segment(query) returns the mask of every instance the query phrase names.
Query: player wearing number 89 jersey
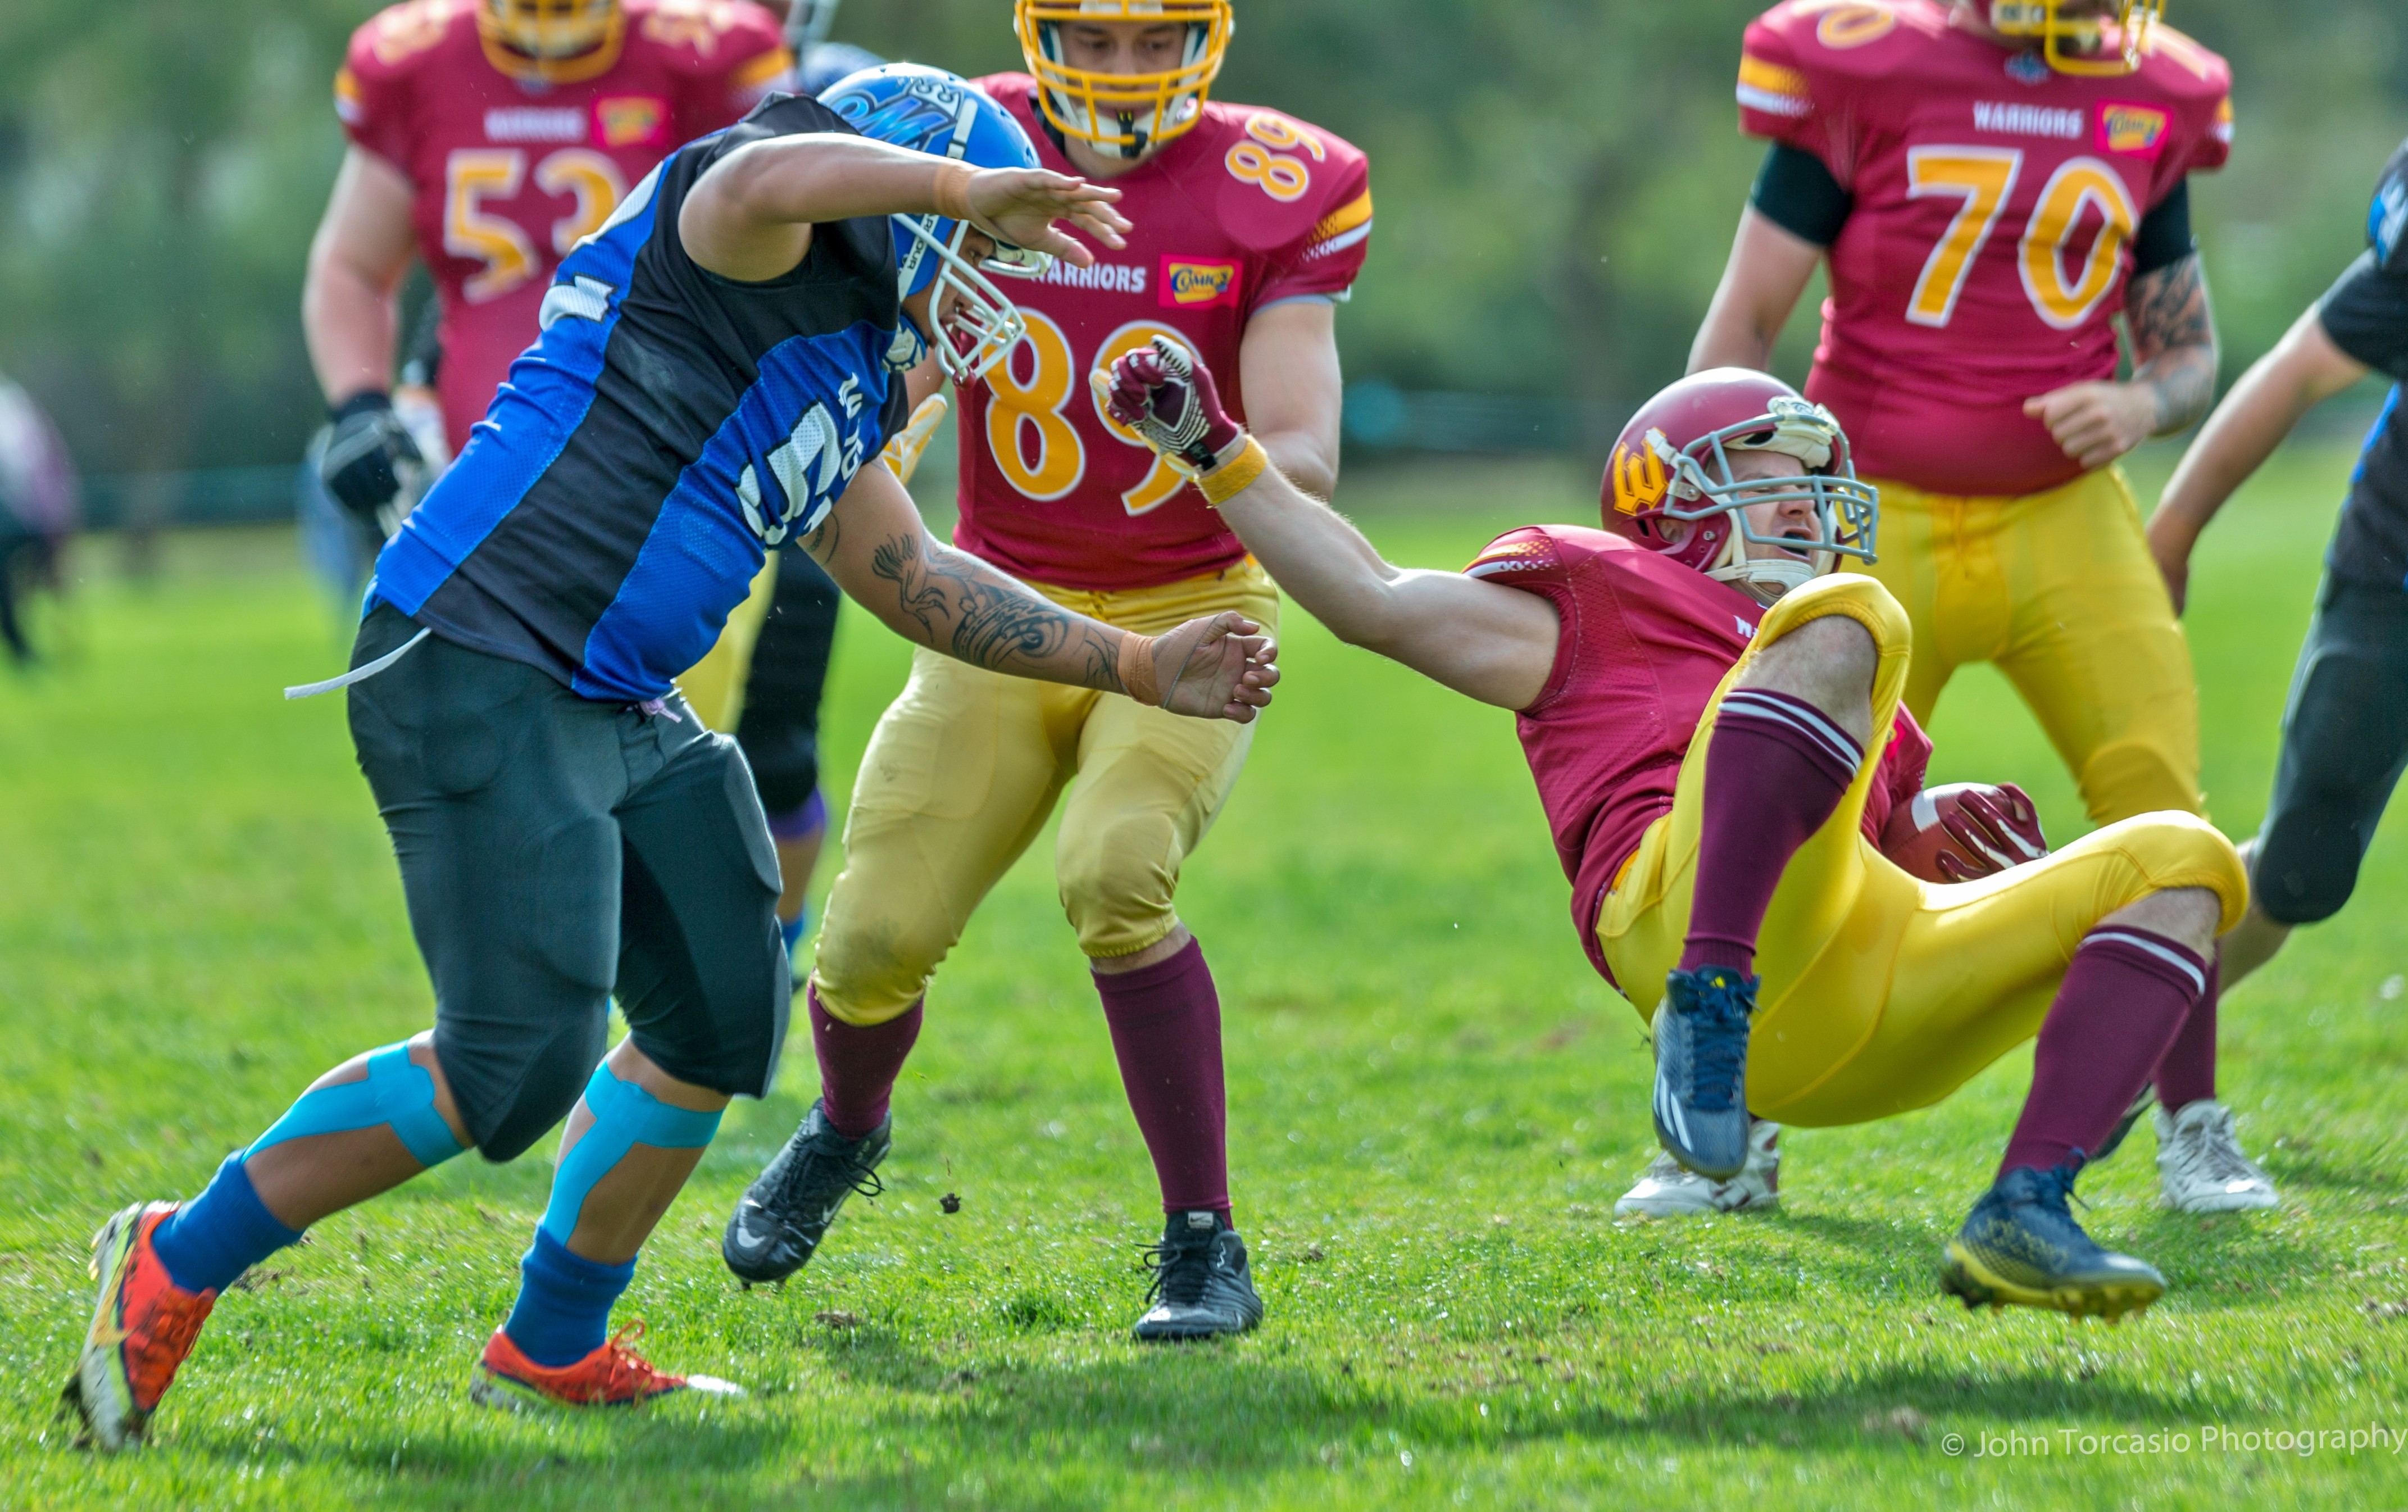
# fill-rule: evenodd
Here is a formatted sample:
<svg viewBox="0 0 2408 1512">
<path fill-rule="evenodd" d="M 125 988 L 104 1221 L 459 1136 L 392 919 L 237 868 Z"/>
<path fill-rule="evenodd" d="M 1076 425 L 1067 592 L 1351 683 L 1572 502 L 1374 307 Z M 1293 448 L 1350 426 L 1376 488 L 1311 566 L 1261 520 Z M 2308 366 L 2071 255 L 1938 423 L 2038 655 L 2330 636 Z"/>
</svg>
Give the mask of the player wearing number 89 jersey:
<svg viewBox="0 0 2408 1512">
<path fill-rule="evenodd" d="M 1106 414 L 1090 380 L 1129 351 L 1168 334 L 1224 375 L 1272 465 L 1316 495 L 1334 487 L 1340 394 L 1333 313 L 1362 266 L 1372 218 L 1367 158 L 1333 135 L 1281 112 L 1206 99 L 1233 21 L 1226 0 L 1019 0 L 1017 20 L 1031 75 L 997 74 L 978 83 L 1027 130 L 1045 166 L 1111 182 L 1132 226 L 1125 249 L 1096 248 L 1096 264 L 1012 286 L 1028 338 L 981 382 L 961 386 L 959 546 L 1098 620 L 1133 628 L 1225 609 L 1273 625 L 1277 593 L 1195 486 Z M 1166 1218 L 1154 1305 L 1137 1323 L 1139 1337 L 1168 1340 L 1244 1331 L 1261 1317 L 1230 1214 L 1218 1005 L 1211 972 L 1173 905 L 1180 871 L 1228 798 L 1249 748 L 1249 730 L 1190 731 L 1127 698 L 1026 693 L 1005 680 L 918 655 L 907 688 L 881 721 L 861 767 L 809 989 L 822 1101 L 731 1220 L 725 1254 L 739 1275 L 779 1280 L 809 1261 L 845 1194 L 865 1185 L 889 1144 L 888 1096 L 917 1034 L 924 992 L 982 898 L 1039 831 L 1067 786 L 1055 857 L 1060 899 L 1092 968 L 1133 1110 L 1155 1165 Z"/>
</svg>

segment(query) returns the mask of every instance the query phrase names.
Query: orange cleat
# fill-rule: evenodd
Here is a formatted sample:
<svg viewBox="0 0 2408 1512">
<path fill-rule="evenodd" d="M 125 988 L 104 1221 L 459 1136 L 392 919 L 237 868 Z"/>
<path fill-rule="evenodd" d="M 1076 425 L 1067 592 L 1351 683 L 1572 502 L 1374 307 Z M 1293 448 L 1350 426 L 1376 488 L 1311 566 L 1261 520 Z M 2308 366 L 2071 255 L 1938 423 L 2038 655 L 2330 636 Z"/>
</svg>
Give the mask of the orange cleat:
<svg viewBox="0 0 2408 1512">
<path fill-rule="evenodd" d="M 63 1392 L 62 1410 L 71 1409 L 83 1424 L 78 1442 L 113 1451 L 143 1439 L 150 1419 L 192 1349 L 218 1295 L 214 1289 L 193 1293 L 173 1284 L 151 1245 L 157 1225 L 178 1209 L 173 1202 L 131 1205 L 113 1216 L 95 1235 L 91 1272 L 99 1283 L 95 1311 L 75 1371 Z"/>
<path fill-rule="evenodd" d="M 743 1388 L 708 1375 L 680 1376 L 657 1370 L 627 1346 L 645 1332 L 642 1322 L 630 1322 L 608 1342 L 582 1359 L 566 1367 L 545 1367 L 531 1361 L 501 1329 L 493 1334 L 475 1370 L 470 1390 L 471 1399 L 482 1404 L 514 1412 L 544 1407 L 634 1406 L 674 1392 L 691 1390 L 717 1396 L 742 1397 Z"/>
</svg>

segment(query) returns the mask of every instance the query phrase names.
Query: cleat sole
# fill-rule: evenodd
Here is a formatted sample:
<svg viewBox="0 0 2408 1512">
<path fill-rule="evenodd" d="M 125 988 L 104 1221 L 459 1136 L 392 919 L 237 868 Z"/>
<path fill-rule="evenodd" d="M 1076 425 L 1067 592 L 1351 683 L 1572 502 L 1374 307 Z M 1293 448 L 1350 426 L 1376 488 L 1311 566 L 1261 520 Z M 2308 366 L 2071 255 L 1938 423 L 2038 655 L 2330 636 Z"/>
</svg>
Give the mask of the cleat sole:
<svg viewBox="0 0 2408 1512">
<path fill-rule="evenodd" d="M 1979 1258 L 1953 1238 L 1946 1246 L 1941 1280 L 1943 1290 L 1962 1300 L 1970 1311 L 1985 1305 L 1996 1308 L 2010 1304 L 2060 1312 L 2075 1317 L 2098 1317 L 2111 1322 L 2145 1311 L 2165 1292 L 2164 1283 L 2145 1277 L 2121 1277 L 2070 1281 L 2049 1288 L 2029 1287 L 2006 1279 L 1982 1264 Z"/>
<path fill-rule="evenodd" d="M 111 1316 L 115 1283 L 138 1231 L 145 1205 L 137 1203 L 115 1213 L 94 1235 L 88 1271 L 98 1286 L 93 1314 L 74 1371 L 61 1396 L 61 1413 L 71 1411 L 81 1424 L 79 1445 L 114 1452 L 142 1439 L 148 1419 L 134 1407 L 132 1390 L 124 1378 L 117 1319 Z"/>
</svg>

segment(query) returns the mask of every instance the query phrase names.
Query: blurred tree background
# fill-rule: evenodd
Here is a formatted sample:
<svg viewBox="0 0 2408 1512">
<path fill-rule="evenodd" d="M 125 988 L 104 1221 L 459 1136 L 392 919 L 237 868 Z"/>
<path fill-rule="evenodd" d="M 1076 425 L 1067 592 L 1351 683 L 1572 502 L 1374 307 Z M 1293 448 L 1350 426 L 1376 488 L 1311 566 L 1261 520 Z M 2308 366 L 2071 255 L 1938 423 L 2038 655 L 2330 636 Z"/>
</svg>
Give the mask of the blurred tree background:
<svg viewBox="0 0 2408 1512">
<path fill-rule="evenodd" d="M 1369 265 L 1340 326 L 1350 380 L 1374 376 L 1404 388 L 1565 396 L 1576 401 L 1589 445 L 1627 403 L 1676 374 L 1715 280 L 1759 150 L 1737 135 L 1730 82 L 1753 0 L 1238 0 L 1240 25 L 1220 96 L 1281 107 L 1346 136 L 1371 152 L 1380 218 Z M 342 151 L 328 89 L 348 32 L 376 8 L 361 0 L 9 0 L 0 7 L 0 364 L 50 405 L 84 468 L 103 474 L 293 461 L 319 415 L 296 311 L 306 247 Z M 2397 0 L 2172 0 L 2172 22 L 2235 61 L 2238 138 L 2230 168 L 2195 184 L 2197 216 L 2232 375 L 2269 345 L 2356 250 L 2372 177 L 2408 128 L 2408 14 Z M 882 52 L 971 72 L 1019 66 L 1005 0 L 849 0 L 836 34 Z M 1782 367 L 1799 377 L 1814 323 L 1802 311 L 1783 346 Z"/>
</svg>

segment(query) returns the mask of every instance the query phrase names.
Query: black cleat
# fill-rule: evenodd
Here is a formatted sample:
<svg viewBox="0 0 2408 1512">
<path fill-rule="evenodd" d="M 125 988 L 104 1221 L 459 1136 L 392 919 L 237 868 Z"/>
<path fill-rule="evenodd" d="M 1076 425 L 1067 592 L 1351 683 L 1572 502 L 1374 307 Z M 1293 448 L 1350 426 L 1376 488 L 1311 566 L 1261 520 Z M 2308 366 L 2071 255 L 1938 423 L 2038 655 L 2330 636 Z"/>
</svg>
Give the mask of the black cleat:
<svg viewBox="0 0 2408 1512">
<path fill-rule="evenodd" d="M 1211 1211 L 1168 1214 L 1162 1242 L 1146 1252 L 1147 1263 L 1156 1274 L 1147 1294 L 1152 1306 L 1134 1325 L 1134 1336 L 1140 1341 L 1181 1342 L 1242 1333 L 1259 1324 L 1265 1307 L 1251 1280 L 1245 1246 L 1240 1234 Z"/>
<path fill-rule="evenodd" d="M 732 1273 L 750 1283 L 782 1282 L 806 1265 L 849 1195 L 878 1196 L 883 1188 L 874 1172 L 891 1148 L 892 1116 L 859 1139 L 848 1139 L 828 1123 L 822 1102 L 815 1102 L 806 1118 L 781 1151 L 748 1188 L 727 1224 L 723 1240 L 723 1258 Z"/>
<path fill-rule="evenodd" d="M 2086 1163 L 2100 1163 L 2114 1154 L 2140 1118 L 2149 1111 L 2156 1102 L 2154 1084 L 2144 1084 L 2107 1136 L 2100 1143 L 2100 1147 Z"/>
<path fill-rule="evenodd" d="M 1974 1206 L 1959 1233 L 1944 1246 L 1942 1285 L 1971 1308 L 2010 1303 L 2114 1319 L 2148 1307 L 2167 1289 L 2163 1275 L 2142 1260 L 2103 1249 L 2087 1235 L 2071 1215 L 2068 1202 L 2082 1156 L 2076 1151 L 2074 1161 L 2044 1172 L 2023 1166 L 2008 1171 Z"/>
<path fill-rule="evenodd" d="M 1689 972 L 1675 970 L 1668 974 L 1666 996 L 1655 1020 L 1654 1036 L 1657 1070 L 1653 1097 L 1654 1123 L 1661 1145 L 1684 1169 L 1716 1181 L 1728 1181 L 1743 1170 L 1747 1159 L 1750 1120 L 1744 1102 L 1744 1081 L 1751 1015 L 1755 1009 L 1758 979 L 1710 965 Z"/>
</svg>

